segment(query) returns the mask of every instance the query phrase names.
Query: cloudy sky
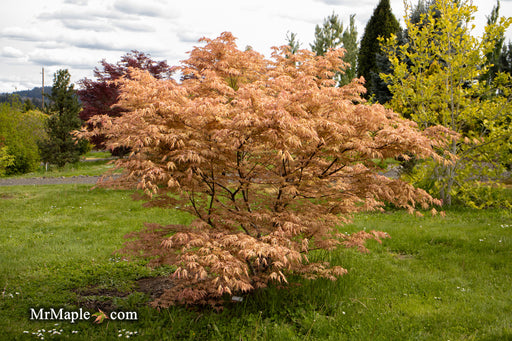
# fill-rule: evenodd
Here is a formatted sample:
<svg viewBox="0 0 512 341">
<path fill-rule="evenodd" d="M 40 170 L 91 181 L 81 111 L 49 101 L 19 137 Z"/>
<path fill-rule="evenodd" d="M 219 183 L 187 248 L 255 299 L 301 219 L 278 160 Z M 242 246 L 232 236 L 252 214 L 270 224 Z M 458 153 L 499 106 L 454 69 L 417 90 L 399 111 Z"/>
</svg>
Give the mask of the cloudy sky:
<svg viewBox="0 0 512 341">
<path fill-rule="evenodd" d="M 314 37 L 314 25 L 321 24 L 324 18 L 335 11 L 347 23 L 350 14 L 355 13 L 359 39 L 363 33 L 365 25 L 379 0 L 192 0 L 1 0 L 0 11 L 0 92 L 29 89 L 41 85 L 41 69 L 45 69 L 45 85 L 51 85 L 54 71 L 67 67 L 74 82 L 85 77 L 92 78 L 92 71 L 103 58 L 114 64 L 123 55 L 132 50 L 137 50 L 150 54 L 154 60 L 167 60 L 169 65 L 177 65 L 197 43 L 197 39 L 203 36 L 214 38 L 224 31 L 231 31 L 238 39 L 237 43 L 240 48 L 250 45 L 257 51 L 269 56 L 271 47 L 285 44 L 287 31 L 296 32 L 303 48 L 308 48 Z M 494 4 L 495 0 L 473 0 L 478 9 L 475 34 L 479 35 Z M 391 0 L 393 14 L 403 23 L 403 0 Z M 501 15 L 512 16 L 512 0 L 501 0 Z M 512 40 L 510 28 L 506 38 Z"/>
</svg>

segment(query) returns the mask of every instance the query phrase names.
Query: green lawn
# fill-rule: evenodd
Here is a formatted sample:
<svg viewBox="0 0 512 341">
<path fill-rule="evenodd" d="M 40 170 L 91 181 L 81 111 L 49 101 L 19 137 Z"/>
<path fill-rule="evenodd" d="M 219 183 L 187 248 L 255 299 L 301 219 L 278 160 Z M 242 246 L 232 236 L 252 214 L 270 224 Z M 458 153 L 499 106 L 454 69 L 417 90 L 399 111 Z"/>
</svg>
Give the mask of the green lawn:
<svg viewBox="0 0 512 341">
<path fill-rule="evenodd" d="M 92 150 L 81 157 L 84 159 L 91 159 L 108 158 L 112 157 L 112 153 L 111 155 L 110 151 L 104 151 Z"/>
<path fill-rule="evenodd" d="M 510 211 L 496 209 L 480 211 L 462 208 L 447 210 L 447 217 L 430 217 L 418 218 L 397 210 L 382 214 L 373 213 L 356 215 L 352 224 L 341 227 L 343 232 L 376 229 L 388 232 L 392 236 L 381 244 L 369 242 L 370 254 L 343 249 L 330 253 L 318 253 L 313 256 L 347 268 L 349 273 L 335 282 L 321 280 L 313 282 L 296 279 L 288 289 L 271 288 L 244 298 L 244 302 L 229 304 L 219 313 L 206 309 L 201 310 L 178 307 L 158 311 L 148 307 L 149 296 L 133 291 L 136 279 L 170 273 L 168 269 L 150 270 L 141 263 L 128 263 L 112 253 L 122 246 L 124 234 L 144 227 L 143 222 L 170 224 L 188 223 L 192 218 L 177 211 L 142 208 L 141 203 L 130 200 L 131 192 L 100 189 L 91 190 L 88 185 L 64 185 L 60 186 L 30 186 L 0 187 L 0 339 L 10 340 L 41 339 L 108 340 L 128 337 L 143 340 L 402 340 L 512 340 L 512 215 Z M 98 325 L 89 320 L 71 324 L 67 321 L 30 321 L 29 308 L 62 308 L 76 312 L 83 299 L 108 302 L 116 311 L 136 311 L 139 321 L 124 322 L 108 320 Z M 101 294 L 114 289 L 128 294 L 118 298 Z M 98 292 L 82 298 L 75 292 L 86 289 Z"/>
<path fill-rule="evenodd" d="M 81 161 L 74 164 L 66 164 L 64 167 L 60 168 L 54 165 L 49 165 L 47 170 L 43 164 L 36 171 L 19 175 L 13 176 L 13 178 L 22 178 L 45 177 L 61 177 L 84 176 L 101 176 L 108 170 L 112 169 L 114 166 L 111 160 L 103 159 L 103 154 L 99 154 L 102 158 L 97 158 L 93 156 L 88 157 L 87 155 L 95 155 L 93 154 L 87 154 L 84 160 L 88 160 L 87 162 Z M 108 157 L 106 153 L 104 157 Z"/>
</svg>

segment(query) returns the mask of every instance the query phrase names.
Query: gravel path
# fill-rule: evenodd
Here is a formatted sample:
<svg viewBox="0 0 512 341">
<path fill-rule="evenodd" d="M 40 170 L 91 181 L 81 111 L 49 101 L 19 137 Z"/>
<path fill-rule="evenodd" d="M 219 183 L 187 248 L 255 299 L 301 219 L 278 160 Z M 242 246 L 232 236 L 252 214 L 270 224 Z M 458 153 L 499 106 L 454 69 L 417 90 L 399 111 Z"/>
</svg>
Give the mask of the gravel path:
<svg viewBox="0 0 512 341">
<path fill-rule="evenodd" d="M 98 176 L 91 176 L 79 175 L 81 176 L 63 177 L 46 177 L 24 178 L 0 178 L 0 186 L 32 185 L 49 185 L 72 184 L 89 184 L 94 185 L 102 177 Z M 393 167 L 386 172 L 380 172 L 380 174 L 384 175 L 391 178 L 399 178 L 399 172 L 398 167 Z"/>
<path fill-rule="evenodd" d="M 73 176 L 71 177 L 48 177 L 26 178 L 10 178 L 0 179 L 0 186 L 30 185 L 47 185 L 70 184 L 96 184 L 96 183 L 100 177 L 98 176 Z"/>
</svg>

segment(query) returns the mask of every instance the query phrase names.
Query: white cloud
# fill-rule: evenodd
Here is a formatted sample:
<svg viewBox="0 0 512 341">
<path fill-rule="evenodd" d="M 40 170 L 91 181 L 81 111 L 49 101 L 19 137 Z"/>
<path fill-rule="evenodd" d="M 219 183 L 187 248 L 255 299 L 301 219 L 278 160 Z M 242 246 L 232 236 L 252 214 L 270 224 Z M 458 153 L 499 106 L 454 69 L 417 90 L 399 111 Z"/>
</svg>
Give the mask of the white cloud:
<svg viewBox="0 0 512 341">
<path fill-rule="evenodd" d="M 12 92 L 20 90 L 31 89 L 38 86 L 42 86 L 41 85 L 40 83 L 33 82 L 29 80 L 17 77 L 15 78 L 0 78 L 0 93 L 5 92 Z"/>
<path fill-rule="evenodd" d="M 321 3 L 328 5 L 351 7 L 353 12 L 358 12 L 361 5 L 370 5 L 374 8 L 378 5 L 379 1 L 380 0 L 358 0 L 357 5 L 353 2 L 355 1 L 347 0 L 315 0 L 316 2 Z M 418 1 L 414 0 L 413 2 L 417 2 Z"/>
<path fill-rule="evenodd" d="M 88 4 L 88 0 L 64 0 L 64 3 L 73 4 L 73 5 L 86 6 Z"/>
<path fill-rule="evenodd" d="M 304 9 L 297 8 L 291 11 L 282 10 L 278 13 L 278 17 L 286 20 L 292 22 L 301 21 L 308 24 L 318 24 L 322 22 L 324 17 L 330 14 L 320 13 L 313 13 Z"/>
<path fill-rule="evenodd" d="M 62 49 L 68 47 L 66 46 L 70 46 L 68 44 L 64 42 L 50 41 L 43 41 L 36 43 L 36 45 L 37 48 L 46 49 Z"/>
<path fill-rule="evenodd" d="M 88 68 L 95 63 L 95 60 L 92 60 L 92 58 L 87 58 L 77 53 L 76 52 L 72 54 L 68 53 L 63 53 L 60 51 L 50 52 L 46 50 L 36 50 L 28 54 L 29 61 L 35 64 L 45 66 L 57 66 L 67 68 L 80 68 L 78 69 Z"/>
<path fill-rule="evenodd" d="M 199 39 L 203 37 L 205 35 L 203 34 L 202 34 L 190 31 L 184 30 L 177 32 L 177 36 L 181 42 L 190 43 L 197 43 Z"/>
<path fill-rule="evenodd" d="M 124 21 L 121 20 L 117 21 L 111 21 L 114 26 L 123 30 L 135 32 L 155 32 L 156 30 L 153 26 L 140 22 L 132 20 L 130 21 Z"/>
<path fill-rule="evenodd" d="M 92 37 L 91 35 L 87 37 L 83 37 L 79 39 L 72 41 L 72 38 L 67 38 L 69 43 L 76 47 L 84 49 L 102 50 L 119 51 L 126 49 L 118 44 L 120 43 L 116 43 L 109 39 Z"/>
<path fill-rule="evenodd" d="M 117 0 L 114 4 L 114 8 L 120 12 L 132 15 L 154 17 L 160 17 L 171 18 L 177 16 L 177 11 L 173 11 L 162 3 L 156 3 L 149 0 L 142 1 L 128 0 Z"/>
<path fill-rule="evenodd" d="M 346 1 L 342 0 L 315 0 L 321 3 L 324 3 L 328 5 L 341 5 Z"/>
<path fill-rule="evenodd" d="M 122 7 L 123 11 L 119 11 L 116 7 L 111 6 L 106 3 L 102 3 L 102 7 L 88 8 L 67 7 L 54 11 L 47 11 L 38 15 L 38 19 L 60 23 L 64 28 L 75 31 L 111 32 L 117 30 L 133 32 L 155 32 L 154 23 L 155 18 L 152 18 L 151 24 L 144 23 L 141 17 L 131 13 L 131 11 L 136 12 L 139 7 L 142 9 L 143 5 L 120 2 L 126 7 Z M 151 6 L 140 11 L 144 12 L 163 15 L 164 11 Z"/>
<path fill-rule="evenodd" d="M 8 58 L 19 58 L 24 56 L 25 54 L 20 50 L 9 46 L 5 46 L 7 47 L 2 48 L 1 52 L 1 56 Z"/>
<path fill-rule="evenodd" d="M 45 39 L 45 35 L 39 30 L 23 28 L 19 27 L 7 27 L 2 30 L 0 34 L 0 38 L 8 38 L 16 40 L 34 42 L 40 41 Z"/>
<path fill-rule="evenodd" d="M 77 19 L 65 19 L 61 21 L 64 26 L 69 29 L 76 30 L 82 30 L 100 32 L 109 32 L 114 30 L 113 26 L 104 22 L 100 21 L 79 20 Z"/>
<path fill-rule="evenodd" d="M 69 9 L 71 8 L 67 8 L 65 9 L 61 9 L 57 11 L 49 12 L 44 12 L 38 15 L 38 19 L 47 20 L 60 20 L 83 19 L 84 17 L 88 12 L 88 11 L 85 12 L 81 9 L 77 8 Z"/>
<path fill-rule="evenodd" d="M 112 10 L 109 6 L 101 7 L 100 8 L 96 7 L 91 8 L 73 7 L 65 7 L 58 10 L 48 11 L 42 13 L 37 16 L 38 19 L 47 20 L 69 20 L 73 19 L 78 20 L 88 20 L 92 21 L 100 19 L 119 19 L 123 18 L 128 19 L 129 17 L 125 14 Z"/>
</svg>

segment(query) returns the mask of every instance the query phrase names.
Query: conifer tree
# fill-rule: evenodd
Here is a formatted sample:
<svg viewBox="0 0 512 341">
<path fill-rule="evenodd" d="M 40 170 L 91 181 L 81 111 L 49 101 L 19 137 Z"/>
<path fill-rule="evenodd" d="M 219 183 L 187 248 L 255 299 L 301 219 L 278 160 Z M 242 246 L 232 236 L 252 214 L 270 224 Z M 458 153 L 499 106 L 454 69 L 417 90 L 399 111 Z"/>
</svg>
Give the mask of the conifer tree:
<svg viewBox="0 0 512 341">
<path fill-rule="evenodd" d="M 512 42 L 509 41 L 508 44 L 504 44 L 503 47 L 502 51 L 500 55 L 500 71 L 507 73 L 511 75 L 512 75 Z"/>
<path fill-rule="evenodd" d="M 322 26 L 316 25 L 315 30 L 315 39 L 311 47 L 312 51 L 316 53 L 317 56 L 322 56 L 330 49 L 344 48 L 346 51 L 342 60 L 350 65 L 342 72 L 338 72 L 335 76 L 340 86 L 348 84 L 355 78 L 356 74 L 357 55 L 358 51 L 357 42 L 357 30 L 355 26 L 355 14 L 350 15 L 350 22 L 348 27 L 344 29 L 343 24 L 338 15 L 333 13 L 325 19 Z"/>
<path fill-rule="evenodd" d="M 391 63 L 386 54 L 382 51 L 376 54 L 376 66 L 375 70 L 371 70 L 370 75 L 371 85 L 369 92 L 378 103 L 384 104 L 389 102 L 393 96 L 386 83 L 381 76 L 381 74 L 389 75 L 393 72 Z M 439 12 L 435 8 L 435 0 L 419 0 L 417 4 L 413 6 L 408 16 L 408 19 L 411 24 L 421 27 L 425 24 L 422 18 L 427 15 L 430 9 L 434 10 L 432 18 L 436 21 L 439 17 Z M 404 46 L 410 42 L 410 39 L 407 27 L 404 30 L 400 28 L 396 34 L 396 41 L 398 46 Z M 407 113 L 402 113 L 404 117 L 410 119 Z M 407 65 L 408 61 L 403 60 Z M 408 165 L 411 162 L 407 161 Z"/>
<path fill-rule="evenodd" d="M 387 38 L 392 34 L 396 35 L 400 29 L 398 21 L 392 13 L 389 0 L 380 0 L 365 28 L 365 30 L 361 40 L 358 58 L 357 75 L 364 78 L 366 82 L 365 85 L 368 91 L 366 96 L 371 97 L 375 88 L 374 82 L 380 82 L 380 78 L 372 77 L 372 73 L 379 74 L 383 70 L 379 70 L 377 64 L 377 54 L 381 53 L 378 37 Z"/>
<path fill-rule="evenodd" d="M 503 51 L 505 39 L 504 32 L 501 36 L 497 37 L 494 43 L 494 48 L 486 54 L 486 61 L 489 66 L 487 73 L 483 75 L 481 80 L 485 81 L 490 86 L 496 77 L 498 73 L 503 70 L 503 65 L 501 65 L 502 60 L 501 55 Z M 490 15 L 487 18 L 487 25 L 496 25 L 499 18 L 500 2 L 498 0 L 496 4 L 493 8 Z"/>
<path fill-rule="evenodd" d="M 337 48 L 341 47 L 343 43 L 342 39 L 343 33 L 343 24 L 340 19 L 338 15 L 333 13 L 329 17 L 325 18 L 322 26 L 316 25 L 315 30 L 315 39 L 311 46 L 311 50 L 319 56 L 323 56 L 330 48 Z"/>
<path fill-rule="evenodd" d="M 287 45 L 289 46 L 290 52 L 291 54 L 295 54 L 300 49 L 300 45 L 301 45 L 298 39 L 297 38 L 297 34 L 293 32 L 288 32 L 286 37 Z"/>
<path fill-rule="evenodd" d="M 57 165 L 61 167 L 68 163 L 74 163 L 79 161 L 80 155 L 87 151 L 88 141 L 83 139 L 76 142 L 70 133 L 82 127 L 82 121 L 79 116 L 81 106 L 76 95 L 73 84 L 70 84 L 70 75 L 67 69 L 63 69 L 57 71 L 54 75 L 54 79 L 51 93 L 48 97 L 50 103 L 45 108 L 46 113 L 50 115 L 46 122 L 46 126 L 47 138 L 39 144 L 42 160 L 46 162 Z"/>
<path fill-rule="evenodd" d="M 343 85 L 350 83 L 357 75 L 357 58 L 359 50 L 357 38 L 358 34 L 355 24 L 355 14 L 351 14 L 349 21 L 349 26 L 344 30 L 342 38 L 343 43 L 343 47 L 345 50 L 344 61 L 351 65 L 345 70 L 343 75 L 342 75 L 340 84 Z"/>
</svg>

